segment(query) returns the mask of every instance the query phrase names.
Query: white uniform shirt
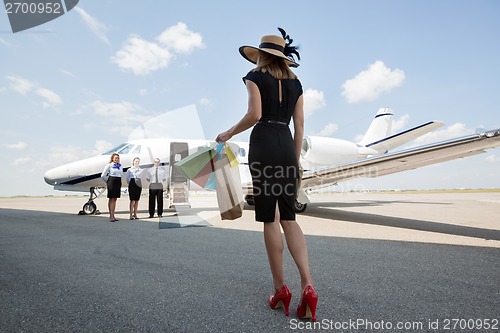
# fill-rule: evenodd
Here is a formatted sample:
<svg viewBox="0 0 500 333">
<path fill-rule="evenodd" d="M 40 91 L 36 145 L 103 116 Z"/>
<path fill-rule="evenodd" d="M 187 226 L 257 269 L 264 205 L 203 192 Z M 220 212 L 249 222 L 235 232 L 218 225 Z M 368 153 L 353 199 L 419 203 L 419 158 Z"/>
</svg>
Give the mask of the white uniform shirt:
<svg viewBox="0 0 500 333">
<path fill-rule="evenodd" d="M 123 174 L 123 170 L 122 169 L 121 164 L 118 164 L 116 167 L 114 163 L 109 163 L 104 169 L 101 175 L 101 177 L 106 183 L 109 177 L 119 177 L 121 178 Z"/>
<path fill-rule="evenodd" d="M 158 180 L 156 177 L 156 167 L 153 167 L 148 170 L 148 173 L 146 177 L 147 181 L 151 183 L 161 183 L 167 180 L 167 174 L 164 168 L 162 167 L 158 167 Z"/>
<path fill-rule="evenodd" d="M 136 179 L 140 179 L 143 170 L 140 168 L 134 168 L 132 167 L 127 170 L 126 179 L 127 183 L 130 183 L 131 178 Z"/>
</svg>

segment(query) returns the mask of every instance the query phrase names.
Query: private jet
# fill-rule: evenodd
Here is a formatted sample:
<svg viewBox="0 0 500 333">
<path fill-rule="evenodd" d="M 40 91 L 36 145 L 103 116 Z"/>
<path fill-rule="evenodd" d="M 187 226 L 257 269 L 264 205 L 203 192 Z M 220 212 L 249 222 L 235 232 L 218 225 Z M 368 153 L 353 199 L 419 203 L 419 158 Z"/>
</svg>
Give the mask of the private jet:
<svg viewBox="0 0 500 333">
<path fill-rule="evenodd" d="M 500 146 L 500 129 L 481 132 L 440 142 L 392 152 L 392 150 L 445 125 L 441 121 L 431 121 L 396 134 L 391 134 L 393 111 L 388 108 L 380 108 L 361 140 L 357 143 L 335 138 L 315 136 L 304 136 L 301 154 L 301 165 L 303 173 L 295 206 L 295 210 L 299 213 L 304 212 L 309 202 L 307 195 L 311 191 L 330 186 L 355 178 L 362 177 L 372 178 L 483 153 L 488 149 Z M 93 214 L 98 211 L 94 200 L 105 191 L 106 185 L 101 178 L 101 173 L 113 152 L 119 154 L 125 172 L 131 165 L 133 158 L 137 157 L 141 158 L 141 168 L 146 169 L 152 167 L 154 157 L 159 157 L 169 176 L 164 185 L 170 201 L 169 207 L 181 207 L 189 204 L 189 191 L 202 189 L 186 177 L 174 163 L 195 152 L 202 147 L 215 146 L 215 141 L 163 138 L 146 138 L 127 141 L 100 155 L 84 159 L 60 166 L 47 171 L 44 176 L 46 183 L 53 186 L 55 190 L 90 192 L 90 197 L 79 214 Z M 252 184 L 247 157 L 248 149 L 248 142 L 235 142 L 229 143 L 238 156 L 243 193 L 248 204 L 253 205 Z M 127 187 L 124 175 L 121 186 Z M 144 179 L 143 187 L 147 188 L 148 184 Z"/>
</svg>

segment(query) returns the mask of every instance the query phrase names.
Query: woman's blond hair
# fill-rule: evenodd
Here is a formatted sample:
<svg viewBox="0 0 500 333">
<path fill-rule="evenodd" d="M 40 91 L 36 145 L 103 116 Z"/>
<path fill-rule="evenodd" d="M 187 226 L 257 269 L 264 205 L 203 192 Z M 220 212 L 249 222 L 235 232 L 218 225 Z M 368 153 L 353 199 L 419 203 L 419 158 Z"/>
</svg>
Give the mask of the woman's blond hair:
<svg viewBox="0 0 500 333">
<path fill-rule="evenodd" d="M 257 66 L 253 71 L 260 71 L 264 73 L 267 72 L 276 79 L 297 79 L 297 77 L 290 68 L 284 59 L 259 50 L 259 54 L 257 62 Z"/>
</svg>

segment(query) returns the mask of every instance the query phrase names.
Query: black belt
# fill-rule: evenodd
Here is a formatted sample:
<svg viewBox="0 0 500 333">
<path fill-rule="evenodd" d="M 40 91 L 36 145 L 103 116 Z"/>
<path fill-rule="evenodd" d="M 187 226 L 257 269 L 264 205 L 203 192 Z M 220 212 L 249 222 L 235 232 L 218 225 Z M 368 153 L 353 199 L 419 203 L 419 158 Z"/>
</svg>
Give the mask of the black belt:
<svg viewBox="0 0 500 333">
<path fill-rule="evenodd" d="M 261 120 L 258 122 L 266 123 L 275 124 L 288 126 L 288 124 L 284 122 L 273 120 Z"/>
</svg>

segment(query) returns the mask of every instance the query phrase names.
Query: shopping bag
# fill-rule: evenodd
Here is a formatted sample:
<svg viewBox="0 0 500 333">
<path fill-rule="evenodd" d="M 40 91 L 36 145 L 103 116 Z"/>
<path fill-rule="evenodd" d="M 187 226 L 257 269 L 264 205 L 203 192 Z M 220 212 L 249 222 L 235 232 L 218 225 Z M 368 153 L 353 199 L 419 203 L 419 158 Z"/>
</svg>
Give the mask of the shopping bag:
<svg viewBox="0 0 500 333">
<path fill-rule="evenodd" d="M 216 181 L 215 172 L 211 172 L 209 176 L 206 183 L 205 182 L 204 189 L 211 190 L 215 191 L 216 189 Z"/>
<path fill-rule="evenodd" d="M 231 167 L 236 167 L 239 163 L 239 162 L 236 157 L 236 155 L 232 150 L 230 146 L 226 143 L 224 143 L 224 149 L 229 161 Z"/>
<path fill-rule="evenodd" d="M 233 220 L 242 216 L 244 205 L 243 191 L 241 185 L 241 180 L 238 166 L 231 167 L 231 162 L 229 157 L 227 154 L 223 154 L 219 159 L 215 161 L 215 175 L 217 200 L 220 213 L 222 220 Z"/>
<path fill-rule="evenodd" d="M 203 188 L 210 189 L 208 184 L 214 172 L 215 168 L 215 159 L 218 158 L 218 154 L 214 154 L 211 160 L 194 176 L 191 180 L 198 185 Z M 215 190 L 215 188 L 212 189 Z"/>
<path fill-rule="evenodd" d="M 222 156 L 223 151 L 224 149 L 224 152 L 228 157 L 229 162 L 232 167 L 236 166 L 240 163 L 239 162 L 236 157 L 236 155 L 232 150 L 230 146 L 226 143 L 219 143 L 219 144 L 215 146 L 216 156 L 212 161 L 214 161 Z M 204 189 L 211 190 L 216 190 L 216 181 L 215 172 L 211 172 L 208 178 L 204 184 Z M 213 167 L 212 171 L 216 170 Z"/>
<path fill-rule="evenodd" d="M 216 155 L 214 148 L 210 147 L 202 147 L 196 152 L 186 157 L 175 163 L 175 167 L 177 165 L 186 176 L 188 178 L 192 180 L 198 175 L 198 177 L 203 175 L 208 174 L 213 171 L 211 164 Z"/>
</svg>

